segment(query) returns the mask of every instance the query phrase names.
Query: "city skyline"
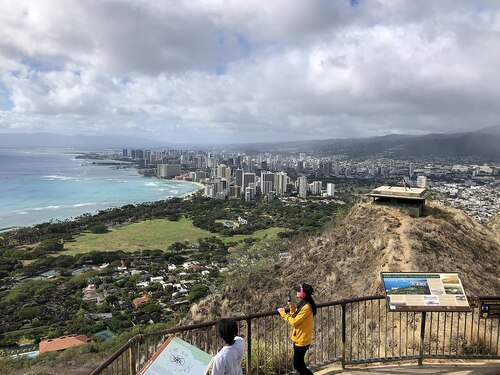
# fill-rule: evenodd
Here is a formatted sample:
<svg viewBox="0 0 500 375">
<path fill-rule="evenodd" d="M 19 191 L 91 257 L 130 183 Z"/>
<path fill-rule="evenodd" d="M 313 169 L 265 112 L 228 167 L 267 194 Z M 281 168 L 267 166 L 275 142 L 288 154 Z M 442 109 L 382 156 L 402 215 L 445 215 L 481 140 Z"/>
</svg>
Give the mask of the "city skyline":
<svg viewBox="0 0 500 375">
<path fill-rule="evenodd" d="M 46 132 L 63 134 L 106 135 L 112 134 L 177 143 L 230 143 L 366 137 L 394 134 L 415 134 L 467 132 L 498 125 L 500 92 L 496 68 L 500 63 L 500 5 L 493 1 L 351 1 L 326 3 L 320 1 L 274 2 L 266 6 L 239 1 L 215 2 L 132 2 L 22 1 L 2 4 L 0 35 L 0 133 Z"/>
</svg>

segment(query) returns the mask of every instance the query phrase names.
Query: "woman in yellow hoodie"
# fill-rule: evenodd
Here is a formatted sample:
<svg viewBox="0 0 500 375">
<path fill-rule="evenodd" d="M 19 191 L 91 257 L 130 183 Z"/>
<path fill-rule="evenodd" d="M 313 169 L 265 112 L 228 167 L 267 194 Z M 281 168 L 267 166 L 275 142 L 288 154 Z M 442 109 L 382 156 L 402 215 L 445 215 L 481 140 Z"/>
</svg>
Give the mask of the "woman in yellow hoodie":
<svg viewBox="0 0 500 375">
<path fill-rule="evenodd" d="M 304 359 L 306 353 L 311 343 L 314 330 L 314 315 L 316 315 L 317 309 L 316 305 L 312 297 L 314 290 L 311 285 L 304 283 L 293 288 L 297 293 L 297 297 L 302 300 L 296 307 L 293 303 L 289 301 L 290 313 L 286 313 L 284 307 L 277 310 L 286 322 L 293 326 L 290 336 L 293 343 L 294 351 L 294 367 L 297 372 L 302 375 L 312 375 L 312 372 L 306 367 Z"/>
</svg>

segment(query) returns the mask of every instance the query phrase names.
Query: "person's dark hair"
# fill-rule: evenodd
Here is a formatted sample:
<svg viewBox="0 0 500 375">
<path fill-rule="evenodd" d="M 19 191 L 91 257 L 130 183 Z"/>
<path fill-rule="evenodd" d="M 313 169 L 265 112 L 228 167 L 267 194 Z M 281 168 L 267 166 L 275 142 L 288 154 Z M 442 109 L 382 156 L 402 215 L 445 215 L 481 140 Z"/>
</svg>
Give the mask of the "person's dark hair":
<svg viewBox="0 0 500 375">
<path fill-rule="evenodd" d="M 312 295 L 306 292 L 305 294 L 305 298 L 301 300 L 299 304 L 297 306 L 297 314 L 303 306 L 307 303 L 310 305 L 313 313 L 313 316 L 315 316 L 317 312 L 317 307 L 315 302 L 312 297 Z"/>
<path fill-rule="evenodd" d="M 229 345 L 233 345 L 234 343 L 234 339 L 238 334 L 238 327 L 236 321 L 232 319 L 226 319 L 224 318 L 219 321 L 218 326 L 220 337 Z"/>
</svg>

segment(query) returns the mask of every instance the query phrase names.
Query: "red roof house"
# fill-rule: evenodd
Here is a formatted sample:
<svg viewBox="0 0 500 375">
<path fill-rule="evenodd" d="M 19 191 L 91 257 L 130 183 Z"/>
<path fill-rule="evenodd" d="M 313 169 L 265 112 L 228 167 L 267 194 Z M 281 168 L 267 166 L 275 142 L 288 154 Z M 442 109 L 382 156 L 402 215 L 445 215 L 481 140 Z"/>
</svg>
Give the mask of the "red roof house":
<svg viewBox="0 0 500 375">
<path fill-rule="evenodd" d="M 58 351 L 64 350 L 74 346 L 82 345 L 88 342 L 88 337 L 85 335 L 78 335 L 74 334 L 74 335 L 61 336 L 61 337 L 53 339 L 43 340 L 39 343 L 39 352 L 41 353 L 45 352 Z"/>
</svg>

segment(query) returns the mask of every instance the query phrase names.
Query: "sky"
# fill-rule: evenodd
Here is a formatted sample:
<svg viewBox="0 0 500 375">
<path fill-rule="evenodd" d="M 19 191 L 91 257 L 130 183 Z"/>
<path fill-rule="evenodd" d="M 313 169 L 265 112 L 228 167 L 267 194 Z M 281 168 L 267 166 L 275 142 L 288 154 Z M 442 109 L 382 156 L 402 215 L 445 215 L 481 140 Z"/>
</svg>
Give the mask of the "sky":
<svg viewBox="0 0 500 375">
<path fill-rule="evenodd" d="M 500 125 L 500 0 L 456 0 L 284 0 L 262 1 L 237 0 L 171 1 L 129 0 L 0 0 L 0 133 L 50 132 L 63 134 L 115 135 L 182 143 L 237 143 L 376 136 L 395 133 L 414 134 L 463 132 Z"/>
</svg>

